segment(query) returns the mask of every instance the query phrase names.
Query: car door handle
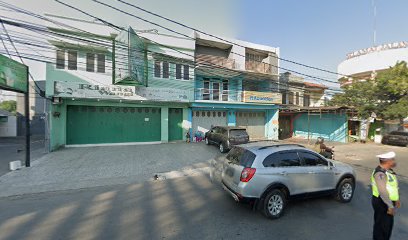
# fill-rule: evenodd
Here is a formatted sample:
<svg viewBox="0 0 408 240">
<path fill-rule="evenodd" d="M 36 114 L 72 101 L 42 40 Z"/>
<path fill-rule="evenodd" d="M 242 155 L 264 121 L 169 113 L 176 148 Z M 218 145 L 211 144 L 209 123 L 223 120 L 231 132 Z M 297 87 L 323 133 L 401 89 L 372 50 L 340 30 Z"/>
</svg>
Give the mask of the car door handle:
<svg viewBox="0 0 408 240">
<path fill-rule="evenodd" d="M 315 174 L 315 172 L 313 171 L 309 171 L 308 174 Z"/>
<path fill-rule="evenodd" d="M 286 176 L 287 174 L 287 172 L 281 172 L 278 174 Z"/>
</svg>

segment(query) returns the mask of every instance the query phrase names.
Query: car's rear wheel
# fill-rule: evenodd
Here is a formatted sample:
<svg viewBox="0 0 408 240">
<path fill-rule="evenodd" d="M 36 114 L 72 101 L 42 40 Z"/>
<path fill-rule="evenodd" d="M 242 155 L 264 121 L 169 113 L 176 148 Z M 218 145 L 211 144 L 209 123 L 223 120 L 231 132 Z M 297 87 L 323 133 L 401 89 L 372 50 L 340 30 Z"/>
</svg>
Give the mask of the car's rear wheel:
<svg viewBox="0 0 408 240">
<path fill-rule="evenodd" d="M 279 189 L 275 189 L 271 191 L 270 191 L 264 200 L 263 213 L 267 218 L 274 219 L 280 218 L 282 216 L 286 206 L 286 197 L 284 193 L 280 190 Z"/>
<path fill-rule="evenodd" d="M 227 150 L 224 143 L 221 142 L 219 145 L 219 149 L 221 153 L 225 153 Z"/>
<path fill-rule="evenodd" d="M 353 180 L 349 178 L 345 178 L 347 179 L 343 179 L 338 186 L 336 192 L 336 198 L 339 202 L 346 203 L 350 202 L 352 200 L 354 193 L 355 188 L 355 184 Z"/>
</svg>

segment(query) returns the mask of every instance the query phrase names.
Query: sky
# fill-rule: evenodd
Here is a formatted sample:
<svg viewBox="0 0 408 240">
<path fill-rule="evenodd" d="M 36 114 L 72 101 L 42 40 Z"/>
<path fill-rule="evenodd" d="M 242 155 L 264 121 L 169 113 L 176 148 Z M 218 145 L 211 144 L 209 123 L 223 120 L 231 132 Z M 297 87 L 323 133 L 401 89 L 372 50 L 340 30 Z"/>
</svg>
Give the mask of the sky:
<svg viewBox="0 0 408 240">
<path fill-rule="evenodd" d="M 372 2 L 375 1 L 377 6 L 377 44 L 408 40 L 408 32 L 404 27 L 408 19 L 408 0 L 341 0 L 336 1 L 320 0 L 207 0 L 126 0 L 129 2 L 175 20 L 210 33 L 280 48 L 281 58 L 336 72 L 338 64 L 344 60 L 347 53 L 373 45 L 373 29 L 374 23 Z M 115 24 L 123 26 L 131 26 L 136 29 L 156 29 L 163 33 L 169 33 L 160 28 L 100 5 L 91 0 L 61 0 Z M 92 21 L 95 20 L 66 7 L 52 0 L 7 0 L 7 2 L 40 14 L 51 14 L 84 19 Z M 158 18 L 146 14 L 113 0 L 99 0 L 141 17 L 181 32 L 189 34 L 191 30 L 180 27 Z M 336 81 L 337 75 L 302 67 L 282 61 L 280 66 L 293 70 L 332 81 Z M 45 71 L 30 62 L 32 72 L 36 79 L 45 79 Z M 0 15 L 22 18 L 14 13 L 5 11 L 0 8 Z M 336 87 L 337 84 L 319 81 L 330 87 Z M 39 21 L 31 18 L 23 18 L 27 21 Z"/>
<path fill-rule="evenodd" d="M 239 0 L 240 9 L 238 38 L 244 40 L 272 46 L 280 47 L 281 57 L 290 60 L 336 72 L 338 64 L 345 60 L 347 53 L 357 50 L 373 46 L 374 13 L 372 5 L 373 0 L 339 0 L 335 1 L 321 0 L 250 0 Z M 408 41 L 408 31 L 405 26 L 408 21 L 408 0 L 375 0 L 377 7 L 376 27 L 377 31 L 377 44 L 404 41 Z M 333 80 L 337 77 L 336 75 L 300 67 L 293 64 L 286 63 L 281 61 L 282 67 Z"/>
</svg>

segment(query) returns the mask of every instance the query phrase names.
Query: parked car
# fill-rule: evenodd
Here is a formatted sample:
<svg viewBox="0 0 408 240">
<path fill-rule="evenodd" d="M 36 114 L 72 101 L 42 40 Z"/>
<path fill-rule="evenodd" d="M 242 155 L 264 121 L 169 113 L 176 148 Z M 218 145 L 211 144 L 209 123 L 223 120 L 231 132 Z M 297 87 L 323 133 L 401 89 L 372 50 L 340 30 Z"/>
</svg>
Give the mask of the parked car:
<svg viewBox="0 0 408 240">
<path fill-rule="evenodd" d="M 255 209 L 261 210 L 267 218 L 275 219 L 281 217 L 288 204 L 288 200 L 295 198 L 311 197 L 325 195 L 332 195 L 339 201 L 345 203 L 350 202 L 353 198 L 355 187 L 355 173 L 352 167 L 344 163 L 327 159 L 319 154 L 300 145 L 292 144 L 281 144 L 266 146 L 255 146 L 248 144 L 235 147 L 224 157 L 221 177 L 223 188 L 238 202 L 252 203 Z"/>
<path fill-rule="evenodd" d="M 382 139 L 382 143 L 385 144 L 392 144 L 406 146 L 408 147 L 408 132 L 400 131 L 393 131 L 390 133 L 385 135 Z"/>
<path fill-rule="evenodd" d="M 210 129 L 206 134 L 205 132 L 205 142 L 207 145 L 214 144 L 219 146 L 219 150 L 223 153 L 228 151 L 234 146 L 240 144 L 244 144 L 249 142 L 249 136 L 245 129 L 243 128 L 233 127 L 215 126 Z"/>
</svg>

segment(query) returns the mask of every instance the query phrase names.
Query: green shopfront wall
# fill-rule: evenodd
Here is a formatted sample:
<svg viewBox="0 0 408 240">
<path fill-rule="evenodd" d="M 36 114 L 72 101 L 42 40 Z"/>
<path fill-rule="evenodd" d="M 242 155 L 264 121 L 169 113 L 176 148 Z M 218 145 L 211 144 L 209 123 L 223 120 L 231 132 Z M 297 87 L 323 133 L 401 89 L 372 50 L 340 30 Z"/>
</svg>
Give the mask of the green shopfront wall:
<svg viewBox="0 0 408 240">
<path fill-rule="evenodd" d="M 169 140 L 169 141 L 182 140 L 183 138 L 183 130 L 182 126 L 183 120 L 183 109 L 179 108 L 169 108 L 168 122 Z"/>
<path fill-rule="evenodd" d="M 78 144 L 89 144 L 112 143 L 137 142 L 161 141 L 161 113 L 160 108 L 142 107 L 137 108 L 127 107 L 83 106 L 73 106 L 69 105 L 67 108 L 67 145 Z"/>
</svg>

